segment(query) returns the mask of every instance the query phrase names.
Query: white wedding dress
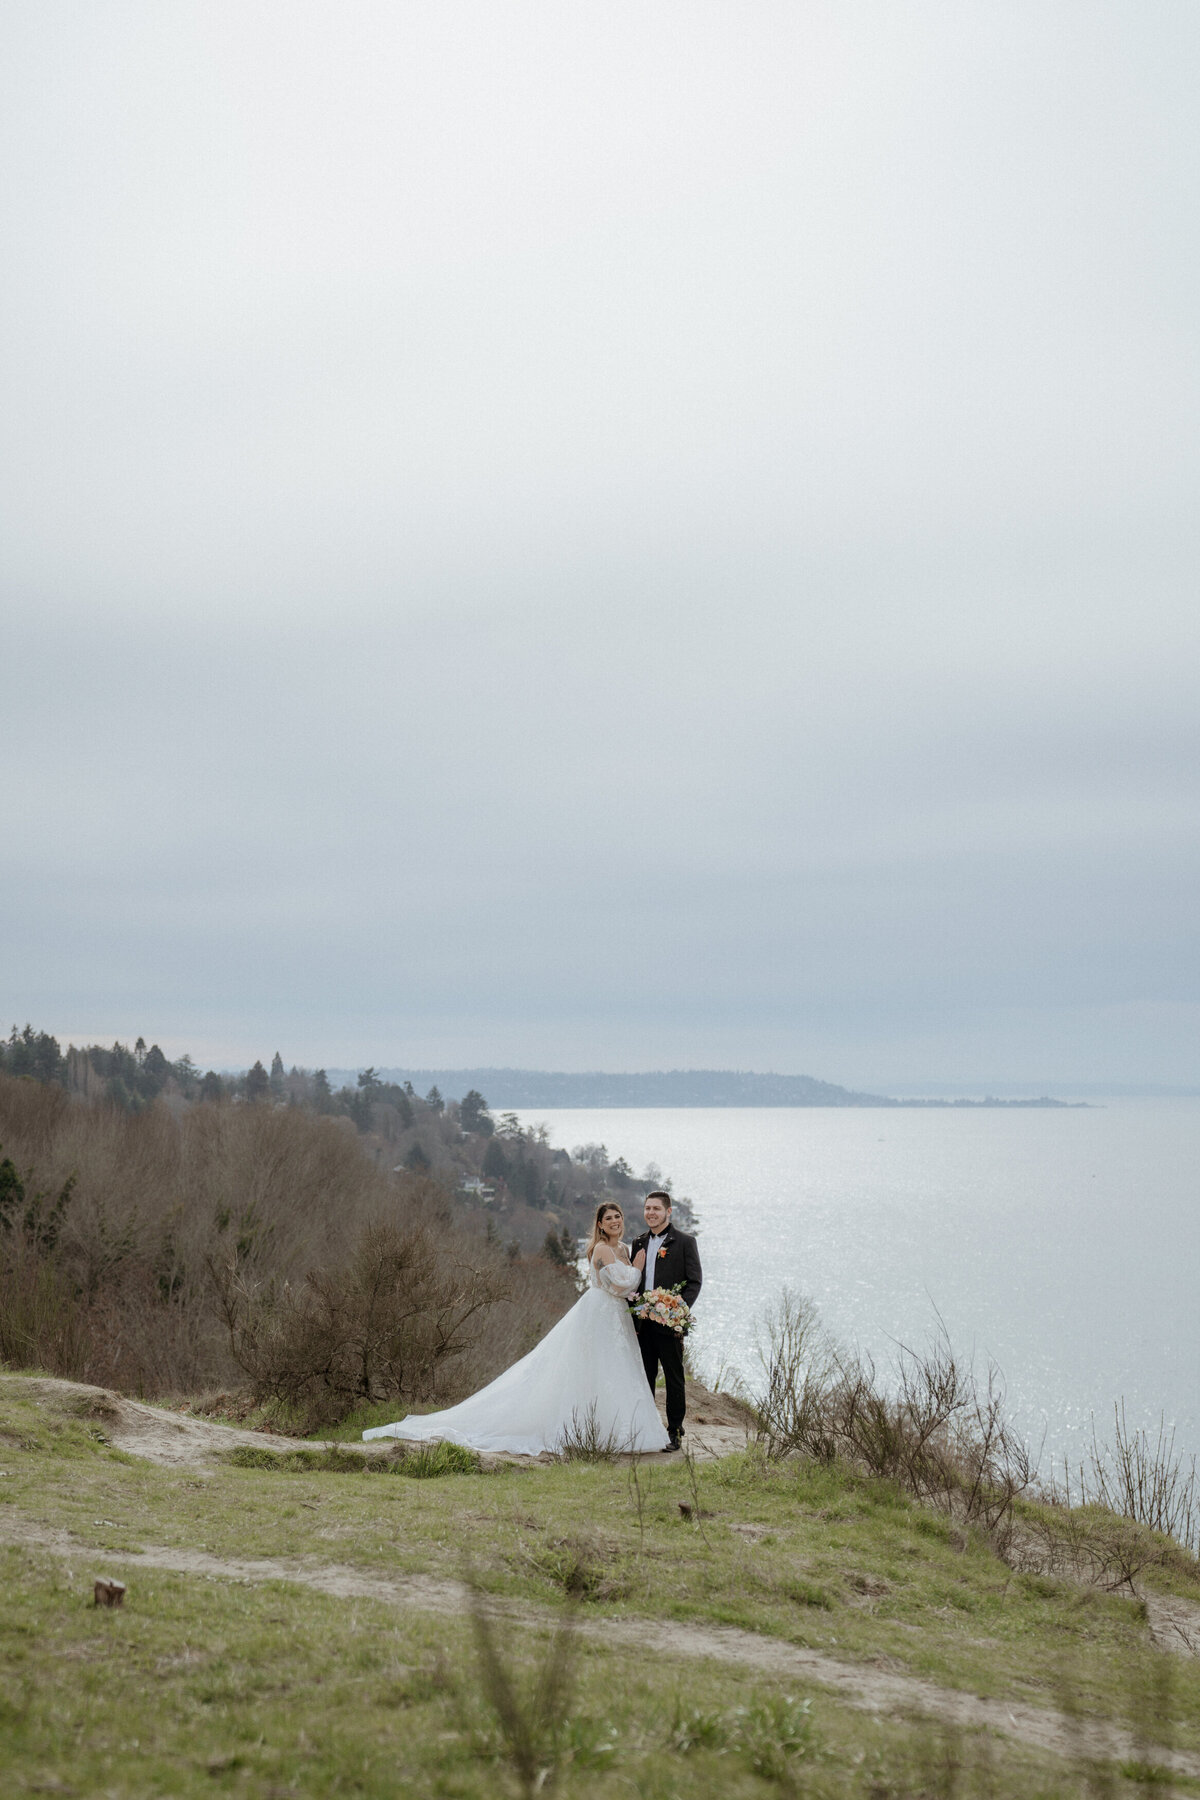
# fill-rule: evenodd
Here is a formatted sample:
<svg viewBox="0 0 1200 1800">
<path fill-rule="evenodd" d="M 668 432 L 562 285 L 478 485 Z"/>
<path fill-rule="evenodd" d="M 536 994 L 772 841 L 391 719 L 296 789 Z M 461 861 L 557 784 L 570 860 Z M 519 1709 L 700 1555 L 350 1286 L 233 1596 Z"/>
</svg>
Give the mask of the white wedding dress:
<svg viewBox="0 0 1200 1800">
<path fill-rule="evenodd" d="M 534 1455 L 561 1448 L 564 1438 L 586 1432 L 622 1451 L 664 1451 L 669 1441 L 646 1379 L 627 1300 L 637 1289 L 641 1274 L 626 1262 L 616 1261 L 597 1267 L 589 1262 L 588 1289 L 532 1351 L 483 1389 L 455 1407 L 363 1431 L 363 1439 L 395 1438 L 424 1442 L 444 1439 L 483 1452 L 507 1452 Z"/>
</svg>

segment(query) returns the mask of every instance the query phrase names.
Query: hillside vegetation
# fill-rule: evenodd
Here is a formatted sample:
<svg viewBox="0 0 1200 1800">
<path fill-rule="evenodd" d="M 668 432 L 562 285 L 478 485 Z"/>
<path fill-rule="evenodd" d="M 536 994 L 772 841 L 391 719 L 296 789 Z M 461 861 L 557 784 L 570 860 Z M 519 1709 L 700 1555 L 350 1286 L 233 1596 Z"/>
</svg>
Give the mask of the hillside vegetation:
<svg viewBox="0 0 1200 1800">
<path fill-rule="evenodd" d="M 362 1426 L 455 1399 L 515 1360 L 574 1299 L 573 1231 L 602 1195 L 625 1193 L 633 1177 L 599 1145 L 563 1153 L 468 1093 L 458 1105 L 364 1078 L 337 1096 L 283 1065 L 203 1093 L 204 1078 L 145 1049 L 72 1052 L 31 1031 L 10 1037 L 0 1080 L 0 1456 L 0 1763 L 12 1792 L 100 1795 L 483 1795 L 810 1796 L 833 1800 L 916 1800 L 916 1796 L 1117 1796 L 1147 1787 L 1200 1794 L 1200 1536 L 1194 1468 L 1123 1424 L 1075 1496 L 1042 1492 L 994 1381 L 981 1386 L 942 1338 L 885 1373 L 826 1340 L 811 1303 L 787 1294 L 767 1313 L 763 1386 L 755 1402 L 695 1393 L 687 1458 L 622 1456 L 583 1432 L 556 1457 L 482 1460 L 459 1448 L 364 1447 Z M 126 1585 L 119 1610 L 88 1604 L 100 1576 Z M 530 1219 L 545 1232 L 539 1254 L 522 1247 Z M 171 1402 L 131 1409 L 129 1392 Z"/>
<path fill-rule="evenodd" d="M 1187 1646 L 1200 1612 L 1194 1562 L 1169 1547 L 1135 1592 L 1000 1560 L 985 1534 L 846 1464 L 749 1450 L 707 1464 L 660 1458 L 468 1466 L 412 1453 L 307 1455 L 219 1447 L 179 1464 L 156 1463 L 117 1447 L 119 1409 L 105 1393 L 16 1375 L 0 1376 L 0 1553 L 7 1589 L 0 1629 L 0 1755 L 15 1793 L 444 1796 L 468 1799 L 554 1790 L 581 1797 L 823 1796 L 825 1800 L 902 1800 L 911 1796 L 1118 1796 L 1144 1789 L 1200 1792 L 1200 1665 Z M 128 1585 L 120 1611 L 90 1606 L 93 1577 L 104 1574 Z"/>
<path fill-rule="evenodd" d="M 435 1088 L 422 1097 L 363 1072 L 354 1089 L 332 1093 L 319 1072 L 256 1067 L 237 1079 L 199 1074 L 186 1058 L 171 1064 L 153 1044 L 62 1051 L 55 1038 L 27 1027 L 4 1043 L 0 1079 L 0 1360 L 149 1396 L 216 1391 L 264 1406 L 305 1429 L 342 1418 L 352 1406 L 383 1401 L 447 1402 L 481 1385 L 526 1351 L 575 1298 L 575 1248 L 602 1195 L 638 1202 L 632 1171 L 597 1144 L 561 1150 L 508 1114 L 495 1122 L 481 1093 L 447 1104 Z"/>
<path fill-rule="evenodd" d="M 0 1042 L 0 1073 L 57 1087 L 71 1097 L 132 1114 L 161 1103 L 177 1118 L 198 1103 L 268 1106 L 336 1120 L 357 1133 L 371 1158 L 382 1170 L 429 1173 L 454 1190 L 462 1207 L 486 1205 L 495 1230 L 523 1251 L 544 1246 L 547 1231 L 581 1232 L 599 1200 L 609 1195 L 637 1205 L 643 1184 L 671 1187 L 670 1181 L 652 1164 L 638 1182 L 627 1163 L 598 1143 L 553 1147 L 544 1128 L 524 1129 L 512 1111 L 495 1118 L 483 1093 L 473 1087 L 448 1100 L 434 1083 L 422 1097 L 409 1081 L 386 1080 L 373 1068 L 362 1069 L 335 1089 L 323 1069 L 286 1068 L 278 1051 L 266 1068 L 261 1061 L 239 1074 L 201 1073 L 188 1056 L 170 1062 L 156 1044 L 66 1047 L 50 1034 L 27 1025 Z"/>
</svg>

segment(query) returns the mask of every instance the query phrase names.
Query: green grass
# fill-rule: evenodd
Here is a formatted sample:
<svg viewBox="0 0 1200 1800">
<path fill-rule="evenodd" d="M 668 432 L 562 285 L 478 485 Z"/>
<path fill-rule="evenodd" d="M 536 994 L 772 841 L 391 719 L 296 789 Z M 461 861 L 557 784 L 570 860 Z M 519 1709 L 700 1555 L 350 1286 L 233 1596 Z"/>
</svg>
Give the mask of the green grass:
<svg viewBox="0 0 1200 1800">
<path fill-rule="evenodd" d="M 472 1796 L 498 1793 L 498 1730 L 477 1692 L 469 1625 L 369 1601 L 336 1601 L 308 1589 L 167 1574 L 138 1563 L 139 1544 L 202 1549 L 217 1557 L 344 1565 L 384 1576 L 473 1574 L 484 1591 L 555 1613 L 569 1598 L 588 1620 L 648 1618 L 733 1626 L 990 1697 L 1058 1707 L 1065 1692 L 1080 1718 L 1154 1720 L 1145 1741 L 1200 1752 L 1200 1666 L 1151 1652 L 1143 1602 L 1041 1577 L 1013 1575 L 983 1543 L 913 1505 L 892 1486 L 816 1465 L 765 1466 L 751 1454 L 696 1468 L 703 1518 L 680 1513 L 693 1499 L 688 1469 L 677 1460 L 640 1464 L 641 1516 L 631 1471 L 619 1465 L 537 1465 L 481 1470 L 466 1451 L 386 1451 L 368 1461 L 339 1450 L 241 1450 L 200 1470 L 157 1467 L 107 1445 L 102 1420 L 29 1398 L 15 1379 L 0 1377 L 0 1536 L 13 1518 L 74 1535 L 78 1556 L 5 1551 L 5 1606 L 0 1616 L 0 1757 L 27 1785 L 59 1781 L 82 1795 L 420 1793 Z M 998 1795 L 1087 1793 L 1086 1776 L 999 1740 L 954 1746 L 922 1726 L 873 1722 L 823 1692 L 700 1661 L 611 1654 L 589 1633 L 567 1748 L 570 1793 L 748 1795 L 785 1790 L 834 1794 L 950 1793 L 943 1764 L 958 1757 Z M 89 1608 L 91 1576 L 104 1571 L 129 1582 L 127 1607 L 111 1614 Z M 1162 1776 L 1151 1753 L 1130 1760 L 1112 1791 L 1136 1792 Z M 534 1655 L 538 1633 L 508 1628 L 504 1644 L 518 1662 Z M 1200 1588 L 1183 1561 L 1155 1577 L 1198 1599 Z M 380 1481 L 387 1471 L 432 1478 Z"/>
<path fill-rule="evenodd" d="M 363 1431 L 397 1422 L 406 1417 L 413 1409 L 393 1401 L 361 1405 L 348 1414 L 336 1425 L 322 1432 L 323 1436 L 336 1441 L 360 1441 Z"/>
<path fill-rule="evenodd" d="M 424 1794 L 478 1800 L 512 1791 L 498 1721 L 481 1698 L 469 1626 L 364 1602 L 342 1603 L 280 1584 L 257 1587 L 132 1571 L 128 1605 L 118 1613 L 84 1606 L 77 1577 L 55 1561 L 0 1554 L 0 1571 L 10 1598 L 0 1625 L 0 1751 L 13 1793 L 61 1791 L 107 1796 L 253 1794 L 265 1797 Z M 997 1796 L 1082 1796 L 1093 1791 L 1088 1773 L 987 1739 L 948 1735 L 914 1723 L 864 1718 L 824 1695 L 702 1663 L 655 1662 L 634 1670 L 602 1647 L 588 1644 L 559 1744 L 567 1790 L 573 1795 L 743 1797 L 790 1793 L 872 1797 L 951 1793 L 947 1775 L 955 1769 Z M 511 1655 L 518 1681 L 542 1645 L 528 1633 Z M 1132 1791 L 1163 1773 L 1146 1763 L 1108 1791 Z"/>
<path fill-rule="evenodd" d="M 341 1449 L 334 1443 L 319 1448 L 279 1451 L 248 1445 L 239 1446 L 223 1454 L 221 1460 L 233 1467 L 271 1470 L 284 1473 L 333 1473 L 360 1477 L 364 1474 L 389 1474 L 421 1479 L 476 1472 L 481 1468 L 480 1456 L 468 1449 L 445 1441 L 425 1445 L 398 1447 L 393 1451 L 368 1455 Z"/>
</svg>

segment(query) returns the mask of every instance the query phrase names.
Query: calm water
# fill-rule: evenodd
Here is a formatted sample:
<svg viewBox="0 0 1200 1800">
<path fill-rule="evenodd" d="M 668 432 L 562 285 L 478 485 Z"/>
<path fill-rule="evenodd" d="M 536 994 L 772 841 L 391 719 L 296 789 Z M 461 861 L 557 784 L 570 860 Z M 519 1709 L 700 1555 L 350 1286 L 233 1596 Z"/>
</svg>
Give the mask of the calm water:
<svg viewBox="0 0 1200 1800">
<path fill-rule="evenodd" d="M 1116 1101 L 1087 1111 L 953 1112 L 798 1109 L 584 1110 L 526 1113 L 524 1122 L 545 1122 L 557 1147 L 600 1141 L 639 1171 L 654 1160 L 696 1207 L 705 1275 L 693 1348 L 703 1371 L 729 1364 L 753 1374 L 755 1317 L 785 1283 L 815 1298 L 832 1333 L 886 1361 L 893 1341 L 923 1342 L 941 1312 L 958 1351 L 974 1352 L 978 1369 L 995 1360 L 1006 1378 L 1010 1409 L 1035 1447 L 1045 1438 L 1043 1462 L 1082 1449 L 1094 1411 L 1101 1436 L 1110 1436 L 1112 1402 L 1123 1394 L 1130 1422 L 1156 1427 L 1161 1412 L 1177 1427 L 1177 1446 L 1200 1452 L 1200 1101 Z"/>
</svg>

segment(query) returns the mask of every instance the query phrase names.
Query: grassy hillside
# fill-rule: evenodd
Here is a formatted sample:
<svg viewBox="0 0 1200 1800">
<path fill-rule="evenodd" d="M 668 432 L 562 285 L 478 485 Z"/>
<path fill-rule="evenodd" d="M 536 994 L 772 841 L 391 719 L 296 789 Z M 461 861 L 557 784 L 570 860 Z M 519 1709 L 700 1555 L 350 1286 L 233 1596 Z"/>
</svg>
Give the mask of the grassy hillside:
<svg viewBox="0 0 1200 1800">
<path fill-rule="evenodd" d="M 1156 1787 L 1200 1793 L 1200 1659 L 1200 1587 L 1194 1559 L 1169 1547 L 1122 1593 L 1001 1563 L 981 1537 L 910 1501 L 893 1484 L 803 1460 L 769 1464 L 751 1450 L 705 1463 L 511 1463 L 419 1477 L 430 1464 L 401 1454 L 275 1456 L 269 1439 L 229 1451 L 219 1428 L 172 1465 L 120 1449 L 113 1404 L 95 1391 L 0 1375 L 0 1547 L 6 1598 L 0 1621 L 0 1757 L 11 1793 L 488 1796 L 554 1786 L 578 1796 L 730 1796 L 1105 1795 Z M 121 1611 L 89 1605 L 96 1574 L 129 1584 Z M 524 1695 L 540 1673 L 547 1718 Z M 1038 1508 L 1029 1506 L 1020 1526 L 1038 1541 Z M 492 1608 L 492 1626 L 475 1624 L 472 1605 Z"/>
</svg>

